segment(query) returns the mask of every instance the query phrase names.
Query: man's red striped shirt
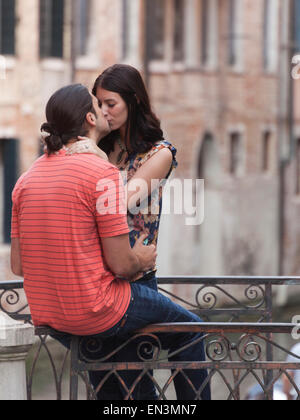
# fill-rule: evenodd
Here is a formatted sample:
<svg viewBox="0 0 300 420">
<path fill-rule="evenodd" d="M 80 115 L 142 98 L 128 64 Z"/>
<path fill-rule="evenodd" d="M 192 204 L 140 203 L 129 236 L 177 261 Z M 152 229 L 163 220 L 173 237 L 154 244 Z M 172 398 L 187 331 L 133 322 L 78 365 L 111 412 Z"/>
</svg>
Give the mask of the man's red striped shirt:
<svg viewBox="0 0 300 420">
<path fill-rule="evenodd" d="M 105 262 L 100 239 L 129 233 L 126 214 L 125 195 L 119 172 L 113 165 L 91 154 L 84 154 L 68 156 L 65 150 L 61 150 L 52 156 L 45 155 L 38 159 L 29 170 L 18 181 L 13 192 L 12 238 L 20 238 L 21 252 L 24 280 L 24 286 L 34 325 L 48 325 L 58 330 L 77 335 L 90 335 L 100 333 L 114 326 L 124 315 L 129 305 L 131 294 L 130 285 L 126 280 L 116 279 Z"/>
</svg>

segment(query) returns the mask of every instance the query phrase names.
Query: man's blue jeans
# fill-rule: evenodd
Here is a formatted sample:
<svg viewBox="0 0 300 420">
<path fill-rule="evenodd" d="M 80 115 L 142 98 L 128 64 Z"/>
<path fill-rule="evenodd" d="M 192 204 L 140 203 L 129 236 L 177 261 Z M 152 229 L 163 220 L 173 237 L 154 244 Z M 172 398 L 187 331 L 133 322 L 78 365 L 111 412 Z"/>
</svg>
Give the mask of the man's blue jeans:
<svg viewBox="0 0 300 420">
<path fill-rule="evenodd" d="M 105 339 L 105 354 L 109 354 L 111 350 L 126 342 L 136 330 L 153 323 L 170 322 L 201 322 L 200 318 L 151 288 L 139 283 L 131 283 L 132 294 L 131 303 L 123 319 L 115 326 L 99 336 Z M 184 349 L 170 357 L 168 361 L 205 361 L 205 355 L 204 346 L 201 333 L 179 333 L 171 332 L 154 334 L 159 338 L 162 348 L 169 351 L 169 354 L 175 353 L 178 349 Z M 194 400 L 196 395 L 194 389 L 198 391 L 202 386 L 201 400 L 210 400 L 211 396 L 207 370 L 184 370 L 184 374 L 178 373 L 173 379 L 178 400 Z M 97 396 L 100 400 L 116 399 L 123 399 L 126 393 L 117 379 L 111 376 Z M 139 383 L 132 395 L 134 399 L 149 400 L 157 399 L 155 388 L 150 378 L 146 374 Z M 125 346 L 111 361 L 130 362 L 141 361 L 137 353 L 138 341 Z M 125 383 L 129 390 L 141 372 L 140 371 L 119 371 L 118 373 Z M 91 381 L 96 389 L 107 372 L 90 372 Z M 197 341 L 195 344 L 190 344 Z"/>
<path fill-rule="evenodd" d="M 138 282 L 131 284 L 132 297 L 129 307 L 122 320 L 109 330 L 96 336 L 103 340 L 103 350 L 94 357 L 98 358 L 105 357 L 132 337 L 135 331 L 150 324 L 165 322 L 201 322 L 200 318 L 156 291 L 156 280 L 154 279 L 146 285 Z M 169 361 L 205 361 L 205 355 L 204 346 L 201 333 L 179 333 L 171 332 L 154 334 L 158 337 L 163 349 L 172 354 L 181 348 L 188 347 L 169 357 Z M 178 373 L 173 379 L 178 400 L 195 400 L 195 392 L 193 388 L 197 391 L 201 388 L 201 400 L 211 400 L 210 386 L 208 382 L 208 375 L 206 370 L 184 370 L 184 374 Z M 100 400 L 122 400 L 126 395 L 126 391 L 114 374 L 106 380 L 96 396 Z M 156 400 L 157 396 L 153 382 L 146 374 L 138 383 L 131 395 L 135 400 Z M 113 362 L 134 362 L 141 361 L 137 353 L 140 342 L 138 340 L 127 345 L 114 356 L 107 360 Z M 142 371 L 117 371 L 129 390 Z M 91 382 L 96 390 L 108 371 L 95 371 L 89 373 Z M 66 346 L 70 348 L 70 336 L 61 334 L 52 336 Z M 151 353 L 147 356 L 152 358 Z"/>
<path fill-rule="evenodd" d="M 112 374 L 105 382 L 97 394 L 97 398 L 100 400 L 122 400 L 127 395 L 119 380 Z M 145 375 L 139 382 L 135 388 L 131 396 L 135 400 L 156 400 L 157 396 L 155 388 L 152 381 Z M 121 360 L 124 362 L 133 362 L 140 361 L 136 354 L 136 349 L 139 343 L 133 343 L 130 348 L 127 346 L 122 353 L 122 358 L 120 359 L 120 353 L 114 357 L 109 359 L 112 363 Z M 155 272 L 153 272 L 138 280 L 136 283 L 147 287 L 158 292 L 158 287 Z M 124 337 L 120 338 L 116 335 L 106 340 L 105 344 L 106 354 L 108 353 L 108 349 L 112 351 L 120 346 L 124 343 Z M 108 371 L 89 372 L 90 380 L 96 390 L 97 387 L 108 372 Z M 130 382 L 132 384 L 140 372 L 138 371 L 132 371 L 122 375 L 127 387 Z M 153 371 L 151 370 L 149 372 L 153 377 Z M 126 319 L 126 315 L 122 320 Z M 150 353 L 150 357 L 154 354 Z"/>
</svg>

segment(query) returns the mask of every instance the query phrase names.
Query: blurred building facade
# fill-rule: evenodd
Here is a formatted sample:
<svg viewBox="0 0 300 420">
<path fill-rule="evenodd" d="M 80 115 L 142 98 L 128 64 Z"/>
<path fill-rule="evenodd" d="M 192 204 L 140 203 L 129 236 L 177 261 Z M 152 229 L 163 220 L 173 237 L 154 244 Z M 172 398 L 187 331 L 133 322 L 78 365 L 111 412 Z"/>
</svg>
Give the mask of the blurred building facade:
<svg viewBox="0 0 300 420">
<path fill-rule="evenodd" d="M 184 215 L 163 216 L 159 246 L 159 274 L 164 275 L 294 275 L 300 273 L 300 225 L 297 221 L 300 211 L 300 126 L 300 105 L 297 100 L 299 84 L 291 78 L 291 57 L 297 50 L 297 37 L 300 24 L 294 17 L 299 15 L 298 0 L 19 0 L 0 0 L 0 59 L 0 177 L 3 181 L 0 190 L 0 279 L 12 278 L 8 266 L 9 244 L 10 194 L 17 177 L 28 168 L 40 153 L 39 129 L 44 119 L 45 104 L 55 90 L 74 81 L 90 86 L 103 69 L 117 62 L 124 62 L 135 66 L 141 70 L 147 82 L 155 111 L 161 119 L 166 138 L 177 146 L 179 166 L 174 176 L 181 179 L 205 179 L 205 218 L 201 226 L 186 226 Z"/>
</svg>

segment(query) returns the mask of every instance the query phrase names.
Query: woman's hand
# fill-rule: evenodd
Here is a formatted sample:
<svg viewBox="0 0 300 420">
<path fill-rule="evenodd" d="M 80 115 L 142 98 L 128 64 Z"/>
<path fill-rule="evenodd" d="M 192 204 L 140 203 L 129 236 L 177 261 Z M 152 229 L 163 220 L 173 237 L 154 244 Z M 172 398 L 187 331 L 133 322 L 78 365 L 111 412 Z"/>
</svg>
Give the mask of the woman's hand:
<svg viewBox="0 0 300 420">
<path fill-rule="evenodd" d="M 82 154 L 86 153 L 89 154 L 93 154 L 107 161 L 108 161 L 108 157 L 105 152 L 104 152 L 98 147 L 97 146 L 94 141 L 86 137 L 78 137 L 79 141 L 78 141 L 67 147 L 67 151 L 66 154 L 69 155 L 78 154 Z"/>
<path fill-rule="evenodd" d="M 135 282 L 143 277 L 143 272 L 149 271 L 155 269 L 157 254 L 157 250 L 156 246 L 152 245 L 146 245 L 147 241 L 148 233 L 143 232 L 138 239 L 135 244 L 133 248 L 132 248 L 139 260 L 141 267 L 141 271 L 139 272 L 128 281 Z"/>
</svg>

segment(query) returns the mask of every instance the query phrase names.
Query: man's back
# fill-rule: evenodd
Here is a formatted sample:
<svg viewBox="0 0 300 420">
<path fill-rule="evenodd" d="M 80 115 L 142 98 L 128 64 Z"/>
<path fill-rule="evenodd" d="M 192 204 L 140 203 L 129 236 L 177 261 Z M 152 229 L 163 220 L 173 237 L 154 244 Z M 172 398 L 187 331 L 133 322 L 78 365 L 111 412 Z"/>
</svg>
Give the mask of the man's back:
<svg viewBox="0 0 300 420">
<path fill-rule="evenodd" d="M 95 334 L 107 330 L 120 320 L 128 307 L 130 299 L 130 287 L 128 281 L 116 280 L 103 259 L 100 237 L 112 237 L 128 233 L 126 214 L 119 201 L 119 172 L 110 164 L 92 155 L 67 156 L 64 149 L 49 157 L 45 155 L 35 162 L 31 169 L 20 178 L 13 193 L 13 210 L 12 237 L 19 237 L 21 246 L 24 277 L 24 285 L 35 325 L 47 324 L 59 330 L 81 335 Z M 115 214 L 98 214 L 96 207 L 102 192 L 97 190 L 98 181 L 106 179 L 116 187 L 108 202 L 120 210 Z"/>
</svg>

